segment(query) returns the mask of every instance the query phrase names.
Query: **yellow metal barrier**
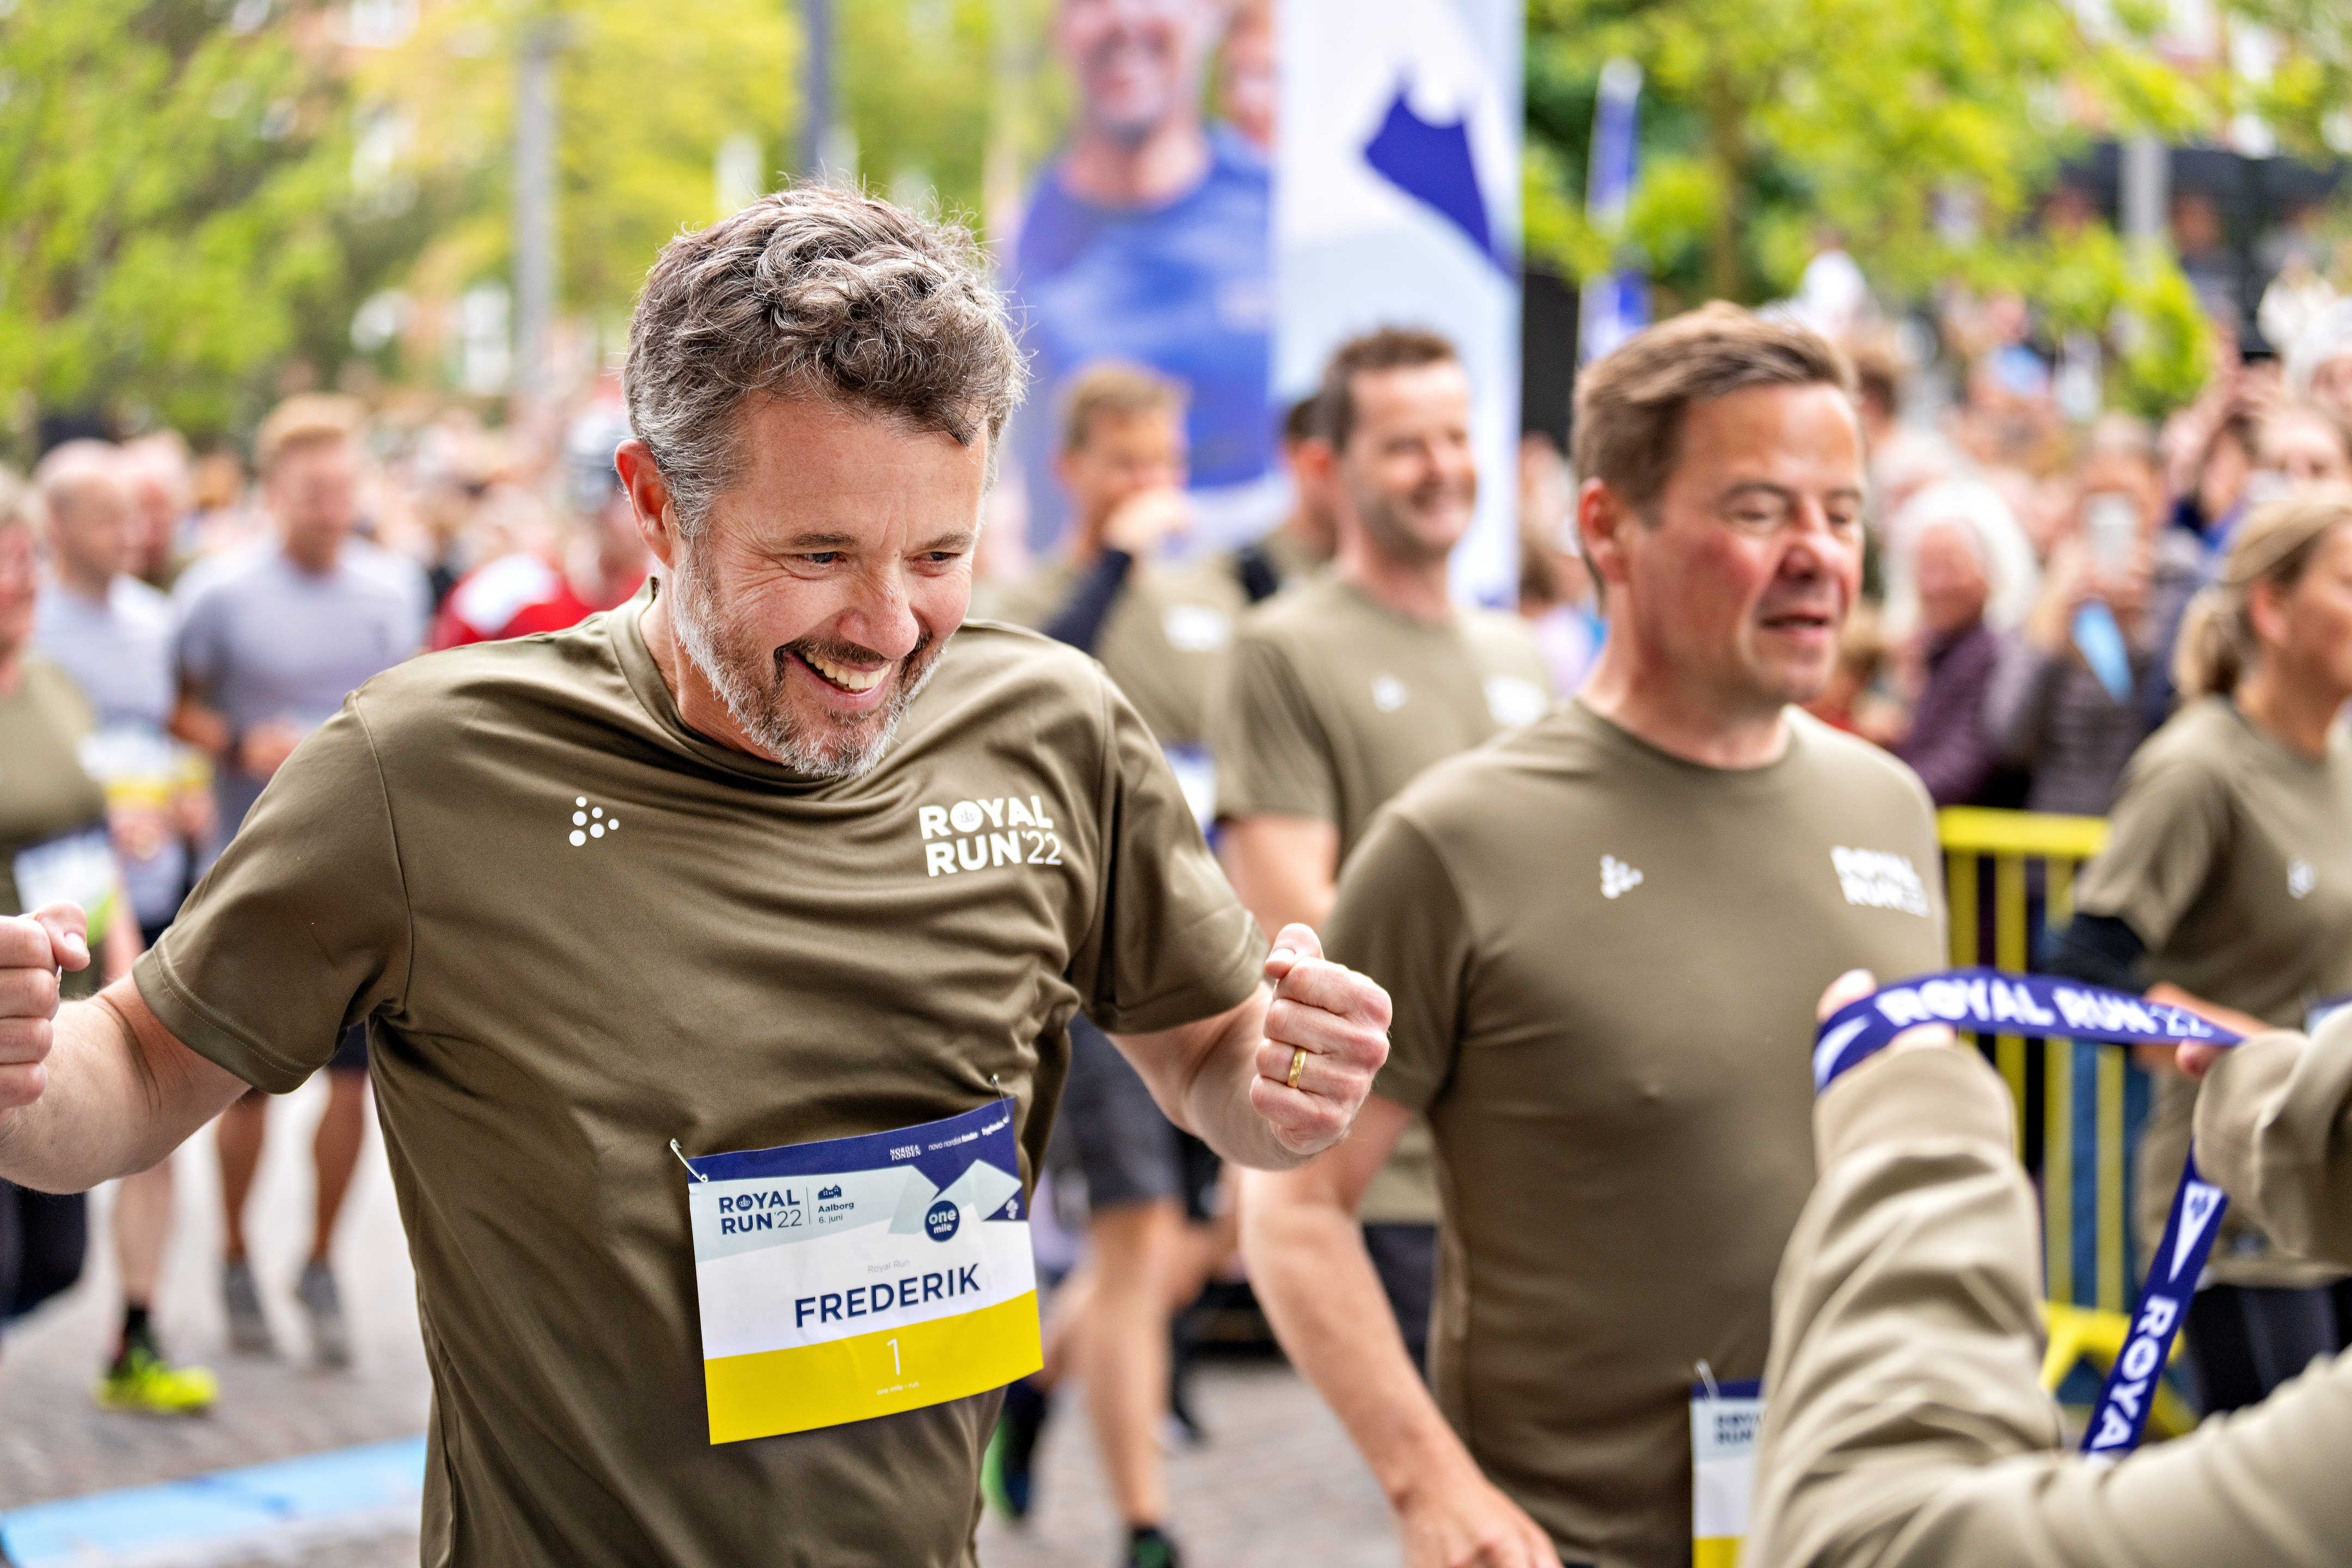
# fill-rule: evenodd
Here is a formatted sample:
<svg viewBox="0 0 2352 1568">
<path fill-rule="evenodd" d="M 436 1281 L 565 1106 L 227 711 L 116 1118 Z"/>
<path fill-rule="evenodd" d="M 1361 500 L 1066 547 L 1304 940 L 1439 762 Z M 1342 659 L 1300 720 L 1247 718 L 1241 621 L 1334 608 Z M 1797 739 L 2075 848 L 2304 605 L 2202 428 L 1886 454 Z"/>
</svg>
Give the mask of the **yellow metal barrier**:
<svg viewBox="0 0 2352 1568">
<path fill-rule="evenodd" d="M 2145 1096 L 2120 1050 L 2059 1040 L 2042 1042 L 2038 1074 L 2025 1038 L 1995 1036 L 1989 1052 L 2019 1105 L 2020 1155 L 2037 1173 L 2042 1195 L 2051 1345 L 2044 1380 L 2054 1389 L 2081 1361 L 2105 1368 L 2122 1343 L 2131 1273 L 2126 1214 L 2129 1109 Z M 2063 923 L 2071 912 L 2076 871 L 2106 842 L 2105 820 L 1978 808 L 1949 808 L 1938 813 L 1954 963 L 2026 970 L 2047 926 Z M 2187 1410 L 2168 1395 L 2154 1415 L 2158 1431 L 2181 1431 Z"/>
</svg>

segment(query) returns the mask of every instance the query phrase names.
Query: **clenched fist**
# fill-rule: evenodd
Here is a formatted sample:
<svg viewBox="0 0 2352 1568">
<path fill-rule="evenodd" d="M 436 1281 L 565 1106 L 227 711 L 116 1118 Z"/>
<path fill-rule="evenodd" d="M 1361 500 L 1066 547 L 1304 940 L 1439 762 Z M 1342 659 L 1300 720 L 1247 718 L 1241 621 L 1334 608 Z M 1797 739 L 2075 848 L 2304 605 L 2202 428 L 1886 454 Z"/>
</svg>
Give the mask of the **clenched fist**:
<svg viewBox="0 0 2352 1568">
<path fill-rule="evenodd" d="M 1253 1106 L 1286 1149 L 1309 1156 L 1340 1141 L 1353 1122 L 1388 1052 L 1387 1030 L 1391 1016 L 1390 998 L 1376 982 L 1324 958 L 1315 931 L 1297 922 L 1280 931 L 1264 970 L 1274 987 L 1250 1092 Z"/>
<path fill-rule="evenodd" d="M 29 916 L 0 918 L 0 1110 L 17 1109 L 38 1100 L 46 1085 L 46 1068 L 60 994 L 60 969 L 80 971 L 90 963 L 85 912 L 75 904 L 51 903 Z"/>
</svg>

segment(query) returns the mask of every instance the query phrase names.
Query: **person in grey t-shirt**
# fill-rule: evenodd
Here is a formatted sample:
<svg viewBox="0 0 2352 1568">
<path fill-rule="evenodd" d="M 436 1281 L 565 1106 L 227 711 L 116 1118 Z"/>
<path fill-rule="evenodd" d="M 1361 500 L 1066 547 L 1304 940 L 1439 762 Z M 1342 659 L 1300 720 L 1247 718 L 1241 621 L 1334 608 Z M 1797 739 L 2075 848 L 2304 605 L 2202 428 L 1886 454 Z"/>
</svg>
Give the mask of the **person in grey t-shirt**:
<svg viewBox="0 0 2352 1568">
<path fill-rule="evenodd" d="M 82 765 L 105 788 L 111 837 L 142 949 L 171 921 L 187 887 L 190 837 L 209 833 L 210 798 L 200 785 L 189 787 L 182 750 L 166 731 L 173 703 L 170 610 L 162 594 L 129 575 L 132 504 L 119 447 L 89 440 L 66 443 L 48 455 L 36 473 L 56 573 L 36 600 L 34 645 L 79 685 L 99 724 L 82 744 Z M 121 1331 L 98 1391 L 106 1405 L 159 1415 L 192 1414 L 210 1407 L 217 1394 L 216 1380 L 205 1368 L 173 1366 L 149 1316 L 169 1246 L 174 1205 L 173 1166 L 169 1157 L 121 1182 L 110 1219 L 125 1304 Z"/>
<path fill-rule="evenodd" d="M 188 572 L 177 593 L 181 619 L 174 650 L 183 690 L 177 730 L 214 754 L 222 832 L 233 834 L 273 773 L 305 736 L 335 714 L 351 690 L 420 649 L 430 613 L 430 593 L 421 566 L 353 538 L 361 466 L 359 407 L 347 398 L 308 394 L 289 399 L 262 424 L 256 447 L 274 539 Z M 348 1363 L 348 1336 L 327 1254 L 364 1131 L 366 1042 L 363 1028 L 353 1028 L 336 1051 L 329 1068 L 330 1100 L 315 1145 L 318 1197 L 311 1250 L 296 1292 L 309 1317 L 314 1357 L 325 1366 Z M 223 1286 L 233 1345 L 241 1352 L 269 1354 L 275 1348 L 247 1256 L 242 1214 L 259 1159 L 268 1102 L 255 1091 L 223 1113 L 218 1129 L 226 1224 Z"/>
</svg>

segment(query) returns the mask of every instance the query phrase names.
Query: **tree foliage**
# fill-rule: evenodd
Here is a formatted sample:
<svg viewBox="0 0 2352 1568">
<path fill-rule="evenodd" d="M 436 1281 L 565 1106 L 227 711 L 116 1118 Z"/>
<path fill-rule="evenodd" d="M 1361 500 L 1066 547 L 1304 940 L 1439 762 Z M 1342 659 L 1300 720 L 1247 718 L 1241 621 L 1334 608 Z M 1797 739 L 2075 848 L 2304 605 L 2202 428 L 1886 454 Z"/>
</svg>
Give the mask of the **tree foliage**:
<svg viewBox="0 0 2352 1568">
<path fill-rule="evenodd" d="M 2034 233 L 2033 210 L 2062 159 L 2085 146 L 2090 125 L 2181 135 L 2212 122 L 2216 108 L 2195 81 L 2167 66 L 2125 20 L 2107 37 L 2093 37 L 2062 0 L 1532 0 L 1528 55 L 1530 248 L 1578 277 L 1625 261 L 1643 268 L 1674 298 L 1759 300 L 1791 292 L 1822 228 L 1834 229 L 1883 292 L 1908 300 L 1950 281 L 2074 300 L 2095 330 L 2119 309 L 2147 328 L 2126 373 L 2142 392 L 2173 387 L 2201 371 L 2203 351 L 2189 295 L 2170 264 L 2156 257 L 2125 263 L 2110 232 Z M 1620 55 L 1643 68 L 1642 169 L 1620 236 L 1597 235 L 1579 209 L 1601 66 Z"/>
<path fill-rule="evenodd" d="M 200 434 L 226 428 L 267 393 L 270 371 L 322 332 L 341 328 L 355 244 L 341 202 L 349 157 L 346 104 L 326 57 L 320 7 L 298 5 L 276 26 L 241 31 L 202 0 L 25 0 L 0 9 L 0 408 L 78 410 L 132 416 L 142 408 Z"/>
</svg>

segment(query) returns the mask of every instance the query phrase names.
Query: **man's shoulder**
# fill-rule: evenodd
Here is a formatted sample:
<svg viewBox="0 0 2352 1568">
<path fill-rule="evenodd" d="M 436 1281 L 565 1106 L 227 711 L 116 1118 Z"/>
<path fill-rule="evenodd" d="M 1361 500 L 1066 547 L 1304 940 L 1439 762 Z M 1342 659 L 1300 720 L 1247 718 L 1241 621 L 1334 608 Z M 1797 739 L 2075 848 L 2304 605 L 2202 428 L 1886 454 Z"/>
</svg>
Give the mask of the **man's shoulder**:
<svg viewBox="0 0 2352 1568">
<path fill-rule="evenodd" d="M 429 592 L 424 566 L 412 558 L 366 541 L 354 540 L 346 545 L 341 563 L 343 579 L 369 590 L 394 594 L 412 600 L 419 594 Z"/>
<path fill-rule="evenodd" d="M 354 692 L 353 700 L 373 737 L 415 744 L 435 744 L 453 731 L 494 715 L 549 714 L 561 710 L 625 711 L 626 682 L 606 623 L 619 611 L 601 613 L 564 630 L 497 641 L 479 642 L 411 658 L 370 679 Z"/>
<path fill-rule="evenodd" d="M 1326 570 L 1248 608 L 1236 624 L 1236 640 L 1284 647 L 1287 652 L 1324 644 L 1343 636 L 1359 617 L 1355 601 L 1335 574 Z"/>
<path fill-rule="evenodd" d="M 110 586 L 109 607 L 129 624 L 142 628 L 168 625 L 171 615 L 169 596 L 160 589 L 126 573 L 117 576 Z"/>
<path fill-rule="evenodd" d="M 2187 703 L 2143 742 L 2127 764 L 2126 783 L 2147 784 L 2159 779 L 2179 789 L 2201 785 L 2228 789 L 2233 773 L 2245 763 L 2252 732 L 2226 697 L 2210 695 Z"/>
<path fill-rule="evenodd" d="M 1056 713 L 1100 714 L 1108 680 L 1097 660 L 1086 653 L 1027 627 L 1000 620 L 980 619 L 964 622 L 941 653 L 925 700 L 936 694 L 961 701 L 982 700 L 1011 701 L 1041 718 Z"/>
<path fill-rule="evenodd" d="M 232 546 L 217 554 L 204 556 L 190 563 L 174 586 L 172 596 L 183 618 L 200 610 L 226 602 L 248 591 L 276 570 L 280 555 L 273 541 L 255 540 Z"/>
<path fill-rule="evenodd" d="M 1791 744 L 1801 749 L 1807 765 L 1832 777 L 1838 788 L 1859 790 L 1878 788 L 1927 800 L 1925 788 L 1911 767 L 1891 752 L 1862 738 L 1841 730 L 1793 706 L 1787 710 L 1786 720 L 1791 729 Z"/>
<path fill-rule="evenodd" d="M 1511 662 L 1540 665 L 1542 658 L 1541 644 L 1533 626 L 1525 617 L 1509 611 L 1475 606 L 1464 611 L 1461 624 L 1465 639 L 1484 662 Z"/>
<path fill-rule="evenodd" d="M 1596 727 L 1600 722 L 1575 703 L 1563 703 L 1532 722 L 1430 765 L 1398 794 L 1387 809 L 1405 816 L 1444 855 L 1449 845 L 1465 849 L 1486 841 L 1518 843 L 1531 814 L 1575 813 L 1574 798 L 1581 791 L 1616 786 L 1615 751 Z"/>
</svg>

